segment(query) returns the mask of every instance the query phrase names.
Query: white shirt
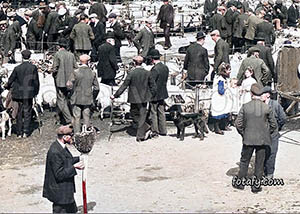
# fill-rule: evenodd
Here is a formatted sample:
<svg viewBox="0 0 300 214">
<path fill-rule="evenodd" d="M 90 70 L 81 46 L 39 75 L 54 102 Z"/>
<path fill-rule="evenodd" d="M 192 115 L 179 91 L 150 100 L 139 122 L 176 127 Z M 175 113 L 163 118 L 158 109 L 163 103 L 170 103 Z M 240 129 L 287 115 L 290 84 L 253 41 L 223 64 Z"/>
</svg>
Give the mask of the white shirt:
<svg viewBox="0 0 300 214">
<path fill-rule="evenodd" d="M 67 146 L 63 143 L 62 143 L 60 139 L 57 139 L 57 140 L 62 147 L 63 149 Z"/>
</svg>

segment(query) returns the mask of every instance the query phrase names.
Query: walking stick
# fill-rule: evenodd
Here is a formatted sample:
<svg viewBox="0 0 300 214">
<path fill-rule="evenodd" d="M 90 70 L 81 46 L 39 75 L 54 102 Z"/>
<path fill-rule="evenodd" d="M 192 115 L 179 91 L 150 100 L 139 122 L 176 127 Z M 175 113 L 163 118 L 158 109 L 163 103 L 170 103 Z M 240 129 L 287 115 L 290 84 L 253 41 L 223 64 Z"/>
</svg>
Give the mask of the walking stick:
<svg viewBox="0 0 300 214">
<path fill-rule="evenodd" d="M 86 186 L 87 182 L 87 177 L 88 159 L 88 155 L 91 150 L 92 150 L 96 137 L 96 132 L 94 128 L 93 127 L 89 130 L 87 130 L 86 125 L 83 125 L 82 130 L 83 131 L 79 134 L 75 135 L 74 140 L 74 145 L 79 152 L 81 152 L 85 166 L 82 172 L 82 182 L 83 202 L 83 214 L 87 214 L 87 190 Z"/>
</svg>

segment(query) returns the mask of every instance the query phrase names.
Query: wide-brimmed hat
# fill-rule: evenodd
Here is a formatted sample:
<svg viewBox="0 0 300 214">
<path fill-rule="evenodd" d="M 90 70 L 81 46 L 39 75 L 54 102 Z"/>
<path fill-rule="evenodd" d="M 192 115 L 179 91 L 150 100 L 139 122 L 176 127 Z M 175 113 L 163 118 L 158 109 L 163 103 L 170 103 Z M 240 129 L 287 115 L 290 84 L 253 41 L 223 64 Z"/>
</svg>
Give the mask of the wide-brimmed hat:
<svg viewBox="0 0 300 214">
<path fill-rule="evenodd" d="M 197 39 L 201 39 L 206 37 L 205 33 L 201 31 L 197 33 L 196 38 Z"/>
<path fill-rule="evenodd" d="M 253 95 L 260 96 L 262 93 L 262 89 L 261 85 L 257 84 L 259 83 L 255 83 L 251 85 L 251 89 L 250 90 Z"/>
</svg>

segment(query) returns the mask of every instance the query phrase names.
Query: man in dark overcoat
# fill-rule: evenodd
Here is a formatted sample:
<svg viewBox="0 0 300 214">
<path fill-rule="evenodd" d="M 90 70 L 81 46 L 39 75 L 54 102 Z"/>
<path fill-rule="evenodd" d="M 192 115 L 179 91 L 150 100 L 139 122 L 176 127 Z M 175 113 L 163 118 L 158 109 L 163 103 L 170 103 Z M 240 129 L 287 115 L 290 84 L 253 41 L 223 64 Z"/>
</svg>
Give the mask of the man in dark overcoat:
<svg viewBox="0 0 300 214">
<path fill-rule="evenodd" d="M 160 29 L 161 27 L 164 31 L 165 43 L 164 49 L 169 49 L 172 45 L 171 46 L 170 35 L 170 29 L 174 27 L 174 9 L 172 5 L 171 4 L 170 5 L 168 0 L 163 0 L 163 4 L 160 9 L 159 13 L 157 17 L 157 23 L 160 22 Z"/>
<path fill-rule="evenodd" d="M 97 67 L 98 77 L 101 77 L 101 83 L 112 86 L 116 86 L 115 79 L 116 73 L 119 68 L 117 62 L 117 57 L 116 57 L 114 45 L 115 45 L 114 34 L 111 32 L 106 35 L 106 42 L 98 47 L 98 63 Z"/>
<path fill-rule="evenodd" d="M 121 62 L 120 49 L 122 45 L 121 40 L 125 39 L 125 35 L 122 29 L 120 24 L 117 20 L 117 15 L 113 13 L 111 13 L 108 17 L 109 26 L 106 26 L 110 28 L 106 30 L 108 31 L 106 32 L 112 31 L 114 33 L 115 43 L 115 49 L 118 62 Z"/>
<path fill-rule="evenodd" d="M 97 62 L 98 60 L 98 47 L 105 42 L 105 38 L 104 40 L 105 34 L 105 25 L 101 22 L 100 22 L 95 13 L 94 13 L 89 16 L 90 20 L 89 26 L 90 25 L 95 36 L 95 38 L 92 42 L 91 61 L 93 62 Z"/>
<path fill-rule="evenodd" d="M 145 24 L 146 24 L 144 28 L 140 30 L 133 40 L 133 42 L 135 46 L 138 50 L 138 54 L 145 58 L 148 54 L 150 50 L 155 48 L 154 35 L 153 31 L 152 30 L 152 25 L 151 21 L 147 20 L 146 19 Z"/>
<path fill-rule="evenodd" d="M 240 3 L 237 8 L 237 10 L 239 13 L 234 22 L 233 27 L 233 38 L 234 52 L 239 52 L 243 53 L 245 49 L 245 38 L 244 38 L 246 31 L 245 23 L 246 21 L 249 17 L 248 13 L 244 11 L 242 6 Z"/>
<path fill-rule="evenodd" d="M 239 112 L 235 122 L 238 133 L 242 136 L 243 140 L 243 144 L 240 162 L 240 168 L 237 177 L 234 177 L 232 183 L 233 187 L 239 189 L 244 189 L 244 185 L 236 182 L 237 179 L 245 179 L 247 175 L 248 171 L 248 167 L 253 153 L 255 150 L 255 164 L 254 179 L 261 180 L 264 172 L 264 164 L 265 158 L 266 148 L 271 145 L 271 135 L 277 128 L 276 120 L 275 119 L 274 114 L 269 106 L 262 101 L 261 100 L 260 96 L 262 92 L 262 87 L 256 83 L 251 86 L 252 100 L 242 106 Z M 251 191 L 254 193 L 260 192 L 262 189 L 260 185 L 254 184 L 256 185 L 251 186 Z"/>
<path fill-rule="evenodd" d="M 33 50 L 37 50 L 38 46 L 37 43 L 39 42 L 38 40 L 41 35 L 40 34 L 41 32 L 37 25 L 37 21 L 36 20 L 32 18 L 32 12 L 28 10 L 24 12 L 25 18 L 28 22 L 28 26 L 26 34 L 26 41 L 28 49 Z"/>
<path fill-rule="evenodd" d="M 82 65 L 71 74 L 70 81 L 68 81 L 67 86 L 73 89 L 73 93 L 71 97 L 71 104 L 73 107 L 74 124 L 73 122 L 74 130 L 75 135 L 81 133 L 81 125 L 80 120 L 82 115 L 83 119 L 83 123 L 86 127 L 90 127 L 90 109 L 99 92 L 99 84 L 97 78 L 96 73 L 92 71 L 88 64 L 90 57 L 89 55 L 80 55 L 80 64 Z"/>
<path fill-rule="evenodd" d="M 49 5 L 50 11 L 48 15 L 47 16 L 44 27 L 45 36 L 47 36 L 47 44 L 49 49 L 52 49 L 52 51 L 55 51 L 51 48 L 53 48 L 54 44 L 57 40 L 58 35 L 55 32 L 55 27 L 54 29 L 55 23 L 55 21 L 58 16 L 58 12 L 55 9 L 55 3 L 50 3 Z"/>
<path fill-rule="evenodd" d="M 94 34 L 90 25 L 87 24 L 88 18 L 86 14 L 81 14 L 80 17 L 80 22 L 77 24 L 75 24 L 71 32 L 70 37 L 74 42 L 75 56 L 77 60 L 79 60 L 79 56 L 85 54 L 89 54 L 92 48 L 92 40 L 96 39 L 95 38 Z"/>
<path fill-rule="evenodd" d="M 218 69 L 222 62 L 230 64 L 229 58 L 229 54 L 230 48 L 228 43 L 220 37 L 220 32 L 217 30 L 215 30 L 210 34 L 212 39 L 216 44 L 214 48 L 214 72 L 212 73 L 211 80 L 213 80 L 215 74 L 218 73 Z"/>
<path fill-rule="evenodd" d="M 43 196 L 53 203 L 52 208 L 53 213 L 75 213 L 78 211 L 76 203 L 74 198 L 75 188 L 75 183 L 74 178 L 77 174 L 76 169 L 82 170 L 84 167 L 83 161 L 80 161 L 80 157 L 73 157 L 66 144 L 72 144 L 72 137 L 71 139 L 72 129 L 68 126 L 60 126 L 57 131 L 57 140 L 52 143 L 47 153 L 45 173 L 43 189 Z"/>
<path fill-rule="evenodd" d="M 70 77 L 72 72 L 77 68 L 77 64 L 75 59 L 74 54 L 66 50 L 68 43 L 66 39 L 62 38 L 59 41 L 59 48 L 58 52 L 56 52 L 53 58 L 53 76 L 55 81 L 57 100 L 57 106 L 64 120 L 63 123 L 68 124 L 72 123 L 72 117 L 70 107 L 68 103 L 69 103 L 69 95 L 68 95 L 70 92 L 67 88 L 66 84 Z"/>
<path fill-rule="evenodd" d="M 128 87 L 128 101 L 131 105 L 131 114 L 133 118 L 133 122 L 137 124 L 137 130 L 136 139 L 138 142 L 146 140 L 146 133 L 151 129 L 150 125 L 146 122 L 147 112 L 147 103 L 151 101 L 153 97 L 156 93 L 156 86 L 151 76 L 151 73 L 143 68 L 142 67 L 143 57 L 138 56 L 134 58 L 136 64 L 136 68 L 134 70 L 130 71 L 126 78 L 124 82 L 114 95 L 111 96 L 111 99 L 118 98 Z"/>
<path fill-rule="evenodd" d="M 264 21 L 258 24 L 256 28 L 256 32 L 255 33 L 256 37 L 261 37 L 265 38 L 265 44 L 270 47 L 274 45 L 276 38 L 276 36 L 274 26 L 272 23 L 272 20 L 270 15 L 266 15 L 264 18 Z"/>
<path fill-rule="evenodd" d="M 212 15 L 217 9 L 218 4 L 218 0 L 205 0 L 204 5 L 204 13 L 208 18 L 212 17 Z"/>
<path fill-rule="evenodd" d="M 25 50 L 21 52 L 23 58 L 23 62 L 19 65 L 15 67 L 12 73 L 9 78 L 8 82 L 5 89 L 11 89 L 12 99 L 18 103 L 19 108 L 17 116 L 17 135 L 19 138 L 23 135 L 24 138 L 28 137 L 31 132 L 30 128 L 32 117 L 32 112 L 33 98 L 38 94 L 40 85 L 39 82 L 38 71 L 37 67 L 30 62 L 29 61 L 31 54 L 30 50 Z"/>
<path fill-rule="evenodd" d="M 207 48 L 206 50 L 203 46 L 205 39 L 206 35 L 202 32 L 198 32 L 196 36 L 197 42 L 193 44 L 188 47 L 184 62 L 184 69 L 187 70 L 187 81 L 188 85 L 194 86 L 198 83 L 195 81 L 202 81 L 208 73 L 209 71 L 209 64 Z"/>
<path fill-rule="evenodd" d="M 300 18 L 299 7 L 297 5 L 298 0 L 293 0 L 293 2 L 288 9 L 287 14 L 287 25 L 290 27 L 297 27 L 299 16 Z"/>
<path fill-rule="evenodd" d="M 227 10 L 224 16 L 226 22 L 227 36 L 226 42 L 228 43 L 231 48 L 232 46 L 232 41 L 233 29 L 233 25 L 235 20 L 238 15 L 237 8 L 236 9 L 236 4 L 229 1 L 227 4 Z"/>
<path fill-rule="evenodd" d="M 100 22 L 104 24 L 104 28 L 105 26 L 105 24 L 107 20 L 106 14 L 107 16 L 107 10 L 104 4 L 101 2 L 100 1 L 98 2 L 94 0 L 90 0 L 91 6 L 89 10 L 89 15 L 93 14 L 93 13 L 97 14 L 97 16 Z"/>
<path fill-rule="evenodd" d="M 222 39 L 226 40 L 227 36 L 228 37 L 226 21 L 224 16 L 226 11 L 226 8 L 223 6 L 219 6 L 216 13 L 212 16 L 210 20 L 210 24 L 212 28 L 212 30 L 219 30 L 220 34 Z"/>
<path fill-rule="evenodd" d="M 168 98 L 167 82 L 168 80 L 169 74 L 169 70 L 167 66 L 160 61 L 160 54 L 158 50 L 154 49 L 151 49 L 148 56 L 152 58 L 152 62 L 154 65 L 151 70 L 151 76 L 157 87 L 156 94 L 150 103 L 150 107 L 151 113 L 150 111 L 151 123 L 152 137 L 157 137 L 160 135 L 165 136 L 167 133 L 166 125 L 165 110 L 165 104 L 164 99 Z"/>
</svg>

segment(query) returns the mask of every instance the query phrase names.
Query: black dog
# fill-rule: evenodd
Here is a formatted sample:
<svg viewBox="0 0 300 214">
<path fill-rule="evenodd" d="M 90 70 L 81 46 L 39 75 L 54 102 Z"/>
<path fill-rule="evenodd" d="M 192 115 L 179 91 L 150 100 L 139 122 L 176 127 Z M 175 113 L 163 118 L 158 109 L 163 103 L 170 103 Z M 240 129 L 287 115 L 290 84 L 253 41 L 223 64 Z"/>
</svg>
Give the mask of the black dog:
<svg viewBox="0 0 300 214">
<path fill-rule="evenodd" d="M 194 138 L 199 137 L 201 141 L 202 140 L 203 140 L 205 136 L 204 133 L 208 133 L 208 131 L 204 118 L 204 113 L 201 111 L 198 113 L 191 114 L 187 115 L 183 115 L 181 112 L 181 106 L 179 109 L 175 110 L 175 109 L 170 111 L 170 115 L 172 118 L 174 123 L 177 128 L 177 133 L 176 137 L 181 139 L 179 140 L 183 141 L 184 140 L 185 128 L 186 127 L 191 125 L 194 124 L 195 132 Z"/>
</svg>

